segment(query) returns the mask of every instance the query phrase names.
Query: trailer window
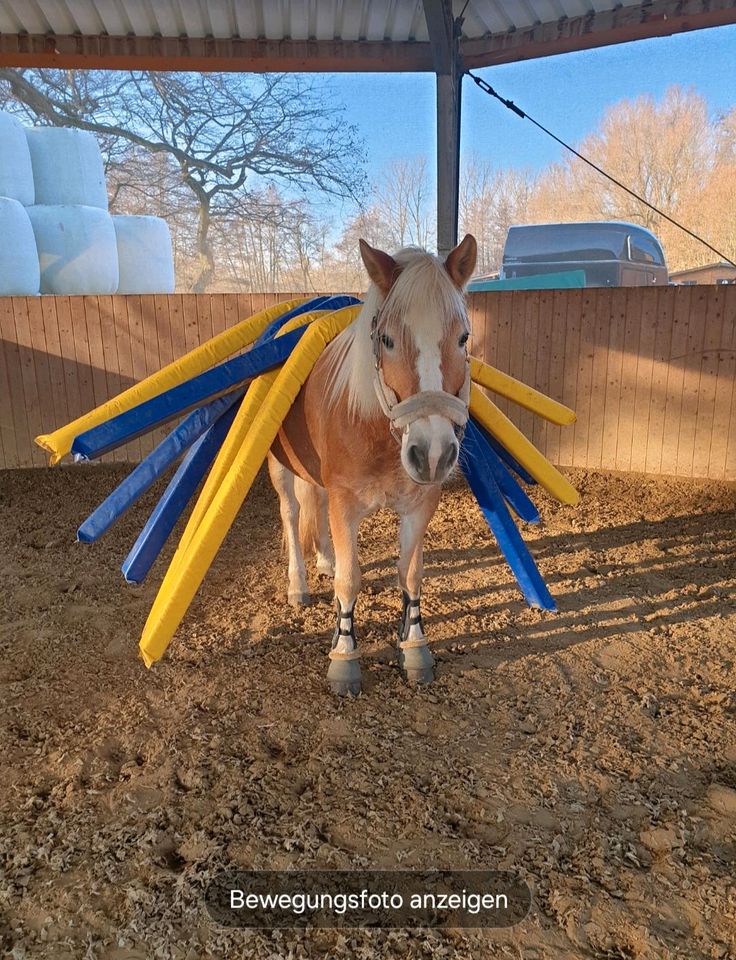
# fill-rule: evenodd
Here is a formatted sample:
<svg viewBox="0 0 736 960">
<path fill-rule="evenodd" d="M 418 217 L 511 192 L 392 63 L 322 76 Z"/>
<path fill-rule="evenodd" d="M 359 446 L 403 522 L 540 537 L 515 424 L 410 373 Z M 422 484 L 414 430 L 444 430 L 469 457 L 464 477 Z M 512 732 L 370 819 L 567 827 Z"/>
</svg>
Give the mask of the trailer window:
<svg viewBox="0 0 736 960">
<path fill-rule="evenodd" d="M 658 247 L 648 236 L 635 234 L 630 236 L 631 259 L 634 261 L 660 265 L 664 263 L 662 254 Z"/>
</svg>

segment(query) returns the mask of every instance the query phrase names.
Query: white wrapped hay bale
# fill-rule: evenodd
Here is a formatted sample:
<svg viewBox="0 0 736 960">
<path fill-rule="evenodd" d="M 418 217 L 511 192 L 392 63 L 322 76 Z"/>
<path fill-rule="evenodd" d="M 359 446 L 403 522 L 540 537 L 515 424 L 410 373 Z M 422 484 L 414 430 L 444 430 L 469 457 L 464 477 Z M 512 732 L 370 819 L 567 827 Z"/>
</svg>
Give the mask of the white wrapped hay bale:
<svg viewBox="0 0 736 960">
<path fill-rule="evenodd" d="M 118 294 L 174 293 L 175 281 L 172 247 L 168 225 L 165 220 L 154 216 L 114 215 L 113 220 L 117 241 L 119 268 L 119 281 Z"/>
<path fill-rule="evenodd" d="M 35 205 L 27 209 L 34 231 L 40 264 L 40 293 L 57 294 L 113 294 L 117 291 L 119 276 L 115 231 L 111 216 L 105 211 L 91 206 Z"/>
<path fill-rule="evenodd" d="M 35 203 L 53 205 L 82 205 L 96 207 L 107 210 L 108 202 L 102 156 L 96 139 L 91 132 L 70 128 L 41 127 L 27 129 L 26 133 L 32 164 L 35 189 Z"/>
<path fill-rule="evenodd" d="M 0 296 L 22 296 L 37 295 L 39 291 L 39 263 L 33 229 L 27 211 L 20 202 L 12 198 L 0 197 Z"/>
<path fill-rule="evenodd" d="M 34 204 L 34 185 L 31 158 L 24 127 L 16 118 L 5 112 L 0 111 L 0 196 L 13 199 L 26 206 Z"/>
</svg>

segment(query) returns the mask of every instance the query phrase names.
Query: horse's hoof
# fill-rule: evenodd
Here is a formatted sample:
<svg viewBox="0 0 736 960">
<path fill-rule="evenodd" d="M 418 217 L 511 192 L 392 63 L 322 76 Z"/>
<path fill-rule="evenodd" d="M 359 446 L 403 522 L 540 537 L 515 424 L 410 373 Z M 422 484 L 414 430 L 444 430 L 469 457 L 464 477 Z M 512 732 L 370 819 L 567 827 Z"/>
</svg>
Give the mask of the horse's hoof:
<svg viewBox="0 0 736 960">
<path fill-rule="evenodd" d="M 297 608 L 309 605 L 310 601 L 310 594 L 307 592 L 288 592 L 288 602 L 290 606 Z"/>
<path fill-rule="evenodd" d="M 339 697 L 344 697 L 349 695 L 356 696 L 361 692 L 361 673 L 359 660 L 355 659 L 349 660 L 331 659 L 327 673 L 327 677 L 332 693 Z"/>
<path fill-rule="evenodd" d="M 431 683 L 434 679 L 434 660 L 428 645 L 424 644 L 420 646 L 402 648 L 398 647 L 398 659 L 400 668 L 406 680 L 411 683 L 424 684 Z"/>
</svg>

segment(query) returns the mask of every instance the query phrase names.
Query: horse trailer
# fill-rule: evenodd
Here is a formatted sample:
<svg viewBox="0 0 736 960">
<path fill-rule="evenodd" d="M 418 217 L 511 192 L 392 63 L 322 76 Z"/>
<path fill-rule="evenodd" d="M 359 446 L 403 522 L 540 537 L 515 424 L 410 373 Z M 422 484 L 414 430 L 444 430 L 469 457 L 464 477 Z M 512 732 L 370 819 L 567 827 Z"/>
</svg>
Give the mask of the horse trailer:
<svg viewBox="0 0 736 960">
<path fill-rule="evenodd" d="M 670 282 L 662 246 L 653 233 L 643 227 L 623 222 L 575 222 L 510 226 L 508 231 L 500 274 L 501 279 L 511 279 L 576 270 L 585 270 L 585 287 L 603 287 L 664 285 Z"/>
</svg>

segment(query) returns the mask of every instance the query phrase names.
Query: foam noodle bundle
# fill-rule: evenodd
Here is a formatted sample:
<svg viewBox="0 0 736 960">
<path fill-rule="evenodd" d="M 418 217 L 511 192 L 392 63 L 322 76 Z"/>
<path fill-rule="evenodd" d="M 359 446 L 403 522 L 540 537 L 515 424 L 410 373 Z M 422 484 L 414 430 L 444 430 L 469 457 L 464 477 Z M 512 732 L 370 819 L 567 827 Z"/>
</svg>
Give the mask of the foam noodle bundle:
<svg viewBox="0 0 736 960">
<path fill-rule="evenodd" d="M 106 211 L 93 206 L 43 206 L 35 205 L 27 208 L 34 232 L 40 265 L 41 293 L 64 295 L 110 294 L 117 292 L 119 282 L 116 240 L 112 219 Z"/>
<path fill-rule="evenodd" d="M 32 164 L 24 127 L 16 118 L 5 112 L 0 111 L 0 197 L 12 198 L 25 206 L 33 205 L 35 196 Z"/>
<path fill-rule="evenodd" d="M 175 288 L 175 279 L 171 239 L 167 222 L 159 217 L 149 216 L 117 215 L 112 217 L 116 235 L 119 267 L 118 294 L 141 294 L 172 293 Z"/>
<path fill-rule="evenodd" d="M 37 295 L 39 291 L 39 265 L 35 239 L 31 222 L 25 208 L 17 200 L 4 197 L 0 197 L 0 275 L 0 296 L 15 296 Z"/>
<path fill-rule="evenodd" d="M 27 141 L 31 157 L 35 190 L 35 203 L 47 205 L 81 205 L 109 209 L 102 157 L 97 140 L 91 132 L 71 128 L 51 127 L 39 127 L 26 130 Z"/>
<path fill-rule="evenodd" d="M 189 449 L 123 566 L 125 578 L 138 583 L 145 577 L 198 485 L 205 480 L 148 617 L 139 646 L 147 667 L 163 655 L 230 527 L 290 407 L 326 345 L 358 315 L 362 304 L 348 295 L 284 303 L 260 312 L 71 424 L 36 440 L 52 454 L 52 463 L 101 429 L 109 439 L 89 448 L 103 451 L 124 440 L 136 424 L 155 425 L 161 417 L 147 417 L 151 410 L 184 413 L 197 403 L 207 402 L 186 417 L 165 441 L 120 485 L 80 528 L 80 539 L 96 539 L 130 507 L 153 478 L 159 477 L 189 445 Z M 492 390 L 553 423 L 564 425 L 574 422 L 575 412 L 477 359 L 471 358 L 470 415 L 460 463 L 484 516 L 529 605 L 553 611 L 556 605 L 515 525 L 511 510 L 524 522 L 538 523 L 540 514 L 520 483 L 539 484 L 562 503 L 576 504 L 578 493 L 479 388 Z M 254 349 L 234 362 L 223 358 L 249 344 Z"/>
</svg>

